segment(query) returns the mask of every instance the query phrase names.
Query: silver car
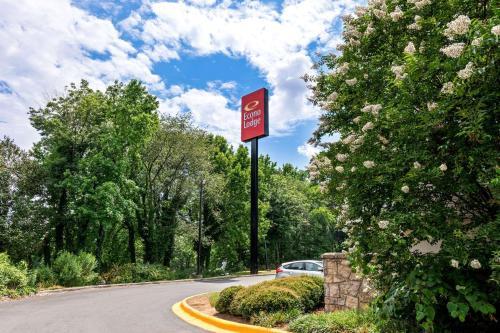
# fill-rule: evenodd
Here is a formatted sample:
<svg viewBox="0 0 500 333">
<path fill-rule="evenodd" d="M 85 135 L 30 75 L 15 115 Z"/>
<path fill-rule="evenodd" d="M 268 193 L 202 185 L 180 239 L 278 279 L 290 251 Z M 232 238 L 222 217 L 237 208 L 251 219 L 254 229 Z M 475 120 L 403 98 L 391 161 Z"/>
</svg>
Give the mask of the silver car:
<svg viewBox="0 0 500 333">
<path fill-rule="evenodd" d="M 323 277 L 323 265 L 322 261 L 312 260 L 303 260 L 299 261 L 285 262 L 276 269 L 276 278 L 282 278 L 291 276 L 306 275 L 316 276 Z"/>
</svg>

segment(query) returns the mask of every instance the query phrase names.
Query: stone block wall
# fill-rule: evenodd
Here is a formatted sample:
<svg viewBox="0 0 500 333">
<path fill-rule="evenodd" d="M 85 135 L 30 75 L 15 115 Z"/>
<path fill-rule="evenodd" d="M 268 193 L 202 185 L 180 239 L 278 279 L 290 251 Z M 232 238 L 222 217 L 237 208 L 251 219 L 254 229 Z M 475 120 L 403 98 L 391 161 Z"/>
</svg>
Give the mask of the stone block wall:
<svg viewBox="0 0 500 333">
<path fill-rule="evenodd" d="M 325 283 L 325 311 L 329 312 L 338 310 L 349 309 L 358 309 L 367 306 L 373 297 L 373 289 L 371 289 L 366 278 L 363 278 L 354 273 L 350 267 L 346 255 L 342 253 L 326 253 L 322 255 L 324 271 Z"/>
</svg>

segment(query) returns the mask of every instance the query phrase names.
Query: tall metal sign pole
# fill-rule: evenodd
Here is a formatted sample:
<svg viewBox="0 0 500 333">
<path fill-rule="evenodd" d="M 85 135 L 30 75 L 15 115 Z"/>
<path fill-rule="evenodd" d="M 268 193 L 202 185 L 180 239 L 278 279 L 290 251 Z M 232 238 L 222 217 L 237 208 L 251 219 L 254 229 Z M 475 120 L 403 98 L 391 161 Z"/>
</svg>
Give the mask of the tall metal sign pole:
<svg viewBox="0 0 500 333">
<path fill-rule="evenodd" d="M 251 191 L 250 228 L 250 274 L 258 274 L 258 139 L 264 137 L 268 136 L 269 132 L 268 97 L 268 92 L 266 88 L 262 88 L 242 97 L 241 116 L 241 141 L 246 142 L 251 141 Z"/>
</svg>

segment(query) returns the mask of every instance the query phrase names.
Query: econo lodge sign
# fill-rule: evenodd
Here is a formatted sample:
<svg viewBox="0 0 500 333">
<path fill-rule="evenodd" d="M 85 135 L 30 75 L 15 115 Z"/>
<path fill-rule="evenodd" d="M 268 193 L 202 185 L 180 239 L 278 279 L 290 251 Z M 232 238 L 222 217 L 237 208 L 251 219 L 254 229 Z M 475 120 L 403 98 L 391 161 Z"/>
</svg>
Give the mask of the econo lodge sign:
<svg viewBox="0 0 500 333">
<path fill-rule="evenodd" d="M 241 114 L 241 140 L 244 142 L 250 141 L 251 139 L 264 137 L 269 135 L 268 112 L 268 92 L 266 88 L 262 88 L 242 97 Z"/>
</svg>

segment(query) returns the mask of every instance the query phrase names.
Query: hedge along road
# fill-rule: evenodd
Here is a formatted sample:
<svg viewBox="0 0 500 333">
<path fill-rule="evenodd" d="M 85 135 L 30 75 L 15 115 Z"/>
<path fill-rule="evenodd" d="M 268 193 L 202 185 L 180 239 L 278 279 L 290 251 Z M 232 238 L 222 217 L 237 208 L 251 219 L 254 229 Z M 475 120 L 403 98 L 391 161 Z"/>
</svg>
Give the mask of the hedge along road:
<svg viewBox="0 0 500 333">
<path fill-rule="evenodd" d="M 268 276 L 243 277 L 227 279 L 205 280 L 104 288 L 94 288 L 36 296 L 14 301 L 0 302 L 0 333 L 11 332 L 21 333 L 28 332 L 48 332 L 52 333 L 65 332 L 139 332 L 143 333 L 166 332 L 182 333 L 187 332 L 204 332 L 184 322 L 175 316 L 171 310 L 172 305 L 188 296 L 213 291 L 217 291 L 232 285 L 251 285 L 274 277 Z"/>
</svg>

